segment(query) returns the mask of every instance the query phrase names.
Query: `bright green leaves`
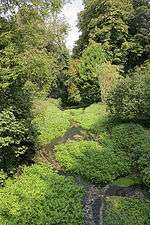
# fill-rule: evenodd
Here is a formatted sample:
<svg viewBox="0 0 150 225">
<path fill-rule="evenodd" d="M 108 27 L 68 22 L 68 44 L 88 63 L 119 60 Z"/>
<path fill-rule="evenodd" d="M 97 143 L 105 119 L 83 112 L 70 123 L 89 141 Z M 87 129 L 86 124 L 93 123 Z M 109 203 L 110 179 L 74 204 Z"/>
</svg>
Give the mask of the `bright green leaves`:
<svg viewBox="0 0 150 225">
<path fill-rule="evenodd" d="M 116 154 L 111 147 L 100 146 L 97 142 L 91 141 L 73 141 L 68 143 L 56 146 L 56 157 L 59 162 L 66 168 L 66 170 L 74 172 L 86 177 L 86 178 L 94 181 L 100 183 L 105 183 L 110 182 L 116 178 L 122 175 L 127 174 L 130 170 L 130 163 L 129 159 L 124 155 L 126 154 Z"/>
<path fill-rule="evenodd" d="M 18 158 L 22 155 L 27 151 L 28 147 L 31 143 L 31 135 L 29 138 L 29 131 L 27 125 L 26 125 L 24 120 L 17 120 L 14 115 L 12 110 L 10 109 L 4 109 L 0 114 L 0 168 L 2 168 L 6 171 L 8 171 L 18 164 Z"/>
<path fill-rule="evenodd" d="M 23 174 L 17 179 L 13 181 L 8 181 L 6 185 L 7 186 L 0 190 L 0 225 L 8 224 L 11 225 L 21 225 L 32 224 L 36 225 L 47 224 L 51 225 L 55 224 L 68 225 L 83 225 L 83 212 L 81 204 L 81 200 L 83 196 L 83 190 L 76 185 L 72 179 L 67 179 L 54 173 L 51 168 L 45 166 L 33 165 L 35 166 L 27 167 L 23 170 Z"/>
</svg>

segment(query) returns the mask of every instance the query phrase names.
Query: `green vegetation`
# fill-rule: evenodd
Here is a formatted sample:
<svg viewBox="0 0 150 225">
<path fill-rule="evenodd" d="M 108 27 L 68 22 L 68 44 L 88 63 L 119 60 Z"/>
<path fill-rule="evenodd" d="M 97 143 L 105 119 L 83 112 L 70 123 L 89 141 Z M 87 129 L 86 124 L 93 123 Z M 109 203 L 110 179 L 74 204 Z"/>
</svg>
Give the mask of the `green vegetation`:
<svg viewBox="0 0 150 225">
<path fill-rule="evenodd" d="M 150 209 L 149 211 L 150 204 L 138 199 L 125 198 L 119 197 L 108 197 L 106 200 L 107 207 L 105 213 L 104 220 L 104 224 L 107 225 L 149 225 L 150 223 Z"/>
<path fill-rule="evenodd" d="M 143 127 L 137 124 L 130 123 L 127 123 L 123 124 L 117 125 L 112 128 L 111 137 L 114 144 L 115 149 L 119 151 L 119 150 L 124 151 L 130 154 L 135 158 L 137 159 L 141 151 L 142 145 L 148 142 L 148 137 Z"/>
<path fill-rule="evenodd" d="M 99 145 L 97 142 L 91 141 L 73 141 L 68 143 L 56 146 L 56 157 L 59 162 L 66 168 L 66 170 L 81 174 L 87 178 L 96 182 L 102 183 L 106 183 L 111 181 L 115 179 L 120 176 L 122 176 L 129 173 L 130 169 L 130 160 L 123 154 L 118 154 L 120 155 L 115 154 L 113 150 Z"/>
<path fill-rule="evenodd" d="M 82 201 L 84 195 L 82 188 L 76 185 L 74 179 L 61 176 L 45 165 L 36 165 L 41 161 L 52 166 L 63 173 L 68 172 L 75 176 L 84 178 L 99 184 L 93 189 L 97 191 L 92 193 L 91 184 L 87 194 L 90 201 L 85 200 L 85 204 L 99 204 L 99 200 L 91 201 L 91 196 L 100 195 L 99 185 L 109 183 L 121 186 L 128 190 L 131 185 L 139 184 L 142 179 L 143 189 L 150 188 L 150 134 L 149 130 L 150 122 L 150 37 L 149 33 L 150 27 L 150 5 L 148 0 L 83 0 L 84 8 L 79 17 L 79 27 L 81 34 L 71 55 L 65 44 L 68 27 L 64 19 L 60 17 L 60 12 L 68 0 L 12 0 L 4 1 L 0 2 L 0 225 L 23 225 L 27 224 L 36 225 L 84 225 L 84 221 Z M 150 225 L 149 197 L 141 195 L 145 201 L 134 198 L 123 198 L 119 197 L 106 198 L 105 216 L 103 221 L 105 225 Z M 86 205 L 84 213 L 89 213 L 88 209 Z"/>
<path fill-rule="evenodd" d="M 77 109 L 61 110 L 59 107 L 59 102 L 51 99 L 50 100 L 44 101 L 35 101 L 34 106 L 34 110 L 35 117 L 34 121 L 38 128 L 40 134 L 38 139 L 41 144 L 45 144 L 58 137 L 61 137 L 66 132 L 69 127 L 76 125 L 81 126 L 82 128 L 97 134 L 106 130 L 107 114 L 106 109 L 106 105 L 102 104 L 94 104 L 84 109 L 80 108 L 81 109 Z"/>
<path fill-rule="evenodd" d="M 106 127 L 107 118 L 106 105 L 104 104 L 99 103 L 97 104 L 93 104 L 90 106 L 84 109 L 73 110 L 75 109 L 70 110 L 70 114 L 72 115 L 73 120 L 77 122 L 79 125 L 85 129 L 89 130 L 95 133 L 99 133 L 103 131 L 105 131 Z"/>
<path fill-rule="evenodd" d="M 23 225 L 32 224 L 36 225 L 45 224 L 54 225 L 52 224 L 73 225 L 83 225 L 83 217 L 81 205 L 81 200 L 83 196 L 83 190 L 76 185 L 72 179 L 62 177 L 53 172 L 51 168 L 45 166 L 36 165 L 24 168 L 23 173 L 18 179 L 12 180 L 7 181 L 6 187 L 1 189 L 0 190 L 0 225 L 7 225 L 5 224 L 14 225 Z"/>
<path fill-rule="evenodd" d="M 57 101 L 53 102 L 50 100 L 48 101 L 44 101 L 36 102 L 35 105 L 35 113 L 37 114 L 35 120 L 34 120 L 37 125 L 39 129 L 40 134 L 39 137 L 39 141 L 41 144 L 45 144 L 56 138 L 57 138 L 63 135 L 68 128 L 70 127 L 69 114 L 65 111 L 60 110 L 58 106 Z"/>
<path fill-rule="evenodd" d="M 140 122 L 149 124 L 150 113 L 150 100 L 149 102 L 150 96 L 150 75 L 149 77 L 150 69 L 150 63 L 148 60 L 143 66 L 135 71 L 136 72 L 129 74 L 131 75 L 126 78 L 122 78 L 112 89 L 107 101 L 108 107 L 110 114 L 111 117 L 116 120 L 128 122 L 131 121 L 136 122 Z"/>
<path fill-rule="evenodd" d="M 128 187 L 134 185 L 141 184 L 142 182 L 141 178 L 137 177 L 134 177 L 129 176 L 121 178 L 120 178 L 114 181 L 113 184 L 123 187 Z"/>
</svg>

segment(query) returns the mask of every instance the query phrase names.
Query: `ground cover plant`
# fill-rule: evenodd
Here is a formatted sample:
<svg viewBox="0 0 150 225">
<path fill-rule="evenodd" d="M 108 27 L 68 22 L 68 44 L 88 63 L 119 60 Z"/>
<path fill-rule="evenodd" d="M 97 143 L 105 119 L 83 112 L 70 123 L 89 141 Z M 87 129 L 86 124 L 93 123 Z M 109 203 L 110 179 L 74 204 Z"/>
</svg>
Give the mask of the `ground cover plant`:
<svg viewBox="0 0 150 225">
<path fill-rule="evenodd" d="M 106 127 L 107 117 L 106 105 L 101 103 L 95 103 L 84 109 L 73 109 L 69 110 L 70 114 L 72 115 L 72 119 L 78 123 L 82 128 L 89 130 L 96 133 L 99 133 L 105 130 Z"/>
<path fill-rule="evenodd" d="M 18 179 L 12 180 L 7 181 L 6 186 L 0 190 L 0 225 L 24 225 L 31 224 L 36 225 L 47 224 L 51 225 L 55 224 L 68 225 L 84 225 L 83 220 L 83 214 L 81 204 L 81 200 L 83 196 L 83 192 L 82 188 L 77 186 L 71 178 L 65 178 L 53 172 L 51 168 L 46 166 L 38 165 L 33 166 L 24 168 L 23 173 Z"/>
<path fill-rule="evenodd" d="M 42 101 L 35 101 L 34 106 L 34 111 L 35 117 L 34 121 L 38 128 L 39 132 L 39 141 L 41 144 L 45 144 L 58 137 L 63 136 L 63 135 L 70 127 L 75 126 L 81 126 L 82 128 L 98 134 L 106 130 L 107 114 L 106 109 L 106 105 L 104 104 L 99 104 L 101 103 L 94 104 L 84 109 L 82 108 L 76 109 L 72 109 L 64 110 L 60 109 L 59 103 L 58 101 L 53 99 L 48 99 L 50 100 Z"/>
<path fill-rule="evenodd" d="M 123 187 L 128 187 L 133 185 L 137 185 L 142 183 L 142 179 L 139 177 L 129 176 L 125 176 L 127 177 L 123 177 L 118 179 L 113 182 L 113 184 Z"/>
<path fill-rule="evenodd" d="M 143 201 L 139 199 L 133 198 L 112 197 L 108 197 L 106 200 L 107 207 L 106 208 L 104 219 L 104 224 L 107 225 L 149 225 L 150 223 L 150 213 L 149 206 L 150 208 L 150 203 L 146 203 Z"/>
<path fill-rule="evenodd" d="M 132 123 L 123 123 L 125 124 L 120 124 L 113 127 L 111 133 L 111 137 L 115 147 L 119 152 L 119 150 L 124 151 L 129 154 L 136 159 L 138 158 L 141 153 L 143 145 L 149 142 L 149 138 L 143 127 L 141 125 Z"/>
<path fill-rule="evenodd" d="M 60 145 L 56 146 L 56 157 L 59 162 L 66 168 L 66 170 L 80 174 L 93 181 L 101 183 L 106 183 L 111 181 L 115 179 L 120 176 L 122 176 L 129 173 L 130 169 L 130 161 L 128 157 L 123 153 L 118 155 L 114 153 L 113 149 L 112 148 L 100 146 L 97 142 L 93 141 L 72 141 L 65 144 Z"/>
<path fill-rule="evenodd" d="M 69 114 L 66 112 L 59 109 L 57 101 L 48 100 L 43 102 L 42 101 L 35 103 L 35 110 L 34 110 L 36 115 L 34 121 L 37 126 L 39 130 L 40 135 L 39 136 L 39 141 L 41 144 L 45 144 L 58 137 L 62 136 L 65 132 L 70 126 Z"/>
</svg>

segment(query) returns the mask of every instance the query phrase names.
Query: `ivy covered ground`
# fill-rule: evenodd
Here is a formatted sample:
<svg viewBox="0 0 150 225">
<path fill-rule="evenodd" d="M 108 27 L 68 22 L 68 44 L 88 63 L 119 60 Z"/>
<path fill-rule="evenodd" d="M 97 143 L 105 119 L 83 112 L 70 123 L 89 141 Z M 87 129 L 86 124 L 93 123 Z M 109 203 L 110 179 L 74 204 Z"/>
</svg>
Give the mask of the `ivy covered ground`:
<svg viewBox="0 0 150 225">
<path fill-rule="evenodd" d="M 0 196 L 1 200 L 0 207 L 0 225 L 13 225 L 18 224 L 23 225 L 27 224 L 40 225 L 102 225 L 150 225 L 150 202 L 148 190 L 145 185 L 144 174 L 139 172 L 144 163 L 144 154 L 148 157 L 145 147 L 149 142 L 149 132 L 145 131 L 142 126 L 134 124 L 122 124 L 114 125 L 108 121 L 107 115 L 106 106 L 102 104 L 94 104 L 86 108 L 72 109 L 62 109 L 57 100 L 50 99 L 46 101 L 36 101 L 33 108 L 34 116 L 34 124 L 36 124 L 38 131 L 38 151 L 34 158 L 34 165 L 19 169 L 19 175 L 14 179 L 7 180 L 4 188 L 0 189 Z M 140 151 L 145 151 L 142 155 Z"/>
</svg>

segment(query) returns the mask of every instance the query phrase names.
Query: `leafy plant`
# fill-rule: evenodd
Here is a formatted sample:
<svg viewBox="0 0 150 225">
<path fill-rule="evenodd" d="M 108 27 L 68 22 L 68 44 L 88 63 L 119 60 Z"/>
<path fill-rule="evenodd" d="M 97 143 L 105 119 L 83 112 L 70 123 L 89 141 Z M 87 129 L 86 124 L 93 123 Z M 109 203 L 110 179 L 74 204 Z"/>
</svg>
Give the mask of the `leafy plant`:
<svg viewBox="0 0 150 225">
<path fill-rule="evenodd" d="M 106 201 L 107 207 L 105 213 L 104 220 L 104 224 L 107 225 L 131 225 L 141 225 L 141 224 L 145 225 L 149 225 L 150 221 L 150 212 L 149 210 L 150 204 L 143 201 L 139 199 L 130 198 L 114 197 L 107 197 Z"/>
<path fill-rule="evenodd" d="M 132 123 L 124 123 L 126 124 L 122 124 L 114 126 L 112 129 L 111 135 L 113 143 L 114 143 L 114 147 L 116 150 L 117 151 L 123 151 L 127 153 L 133 157 L 133 159 L 138 159 L 141 153 L 141 149 L 143 144 L 148 143 L 148 137 L 145 132 L 143 127 L 141 125 Z"/>
<path fill-rule="evenodd" d="M 63 135 L 65 132 L 70 126 L 70 122 L 69 117 L 70 119 L 68 112 L 60 110 L 57 103 L 55 101 L 54 104 L 51 100 L 49 101 L 38 101 L 34 103 L 35 107 L 35 111 L 34 109 L 36 115 L 34 121 L 34 122 L 37 126 L 40 134 L 38 139 L 41 144 L 45 144 L 56 138 L 57 138 Z"/>
<path fill-rule="evenodd" d="M 108 109 L 112 118 L 119 121 L 127 121 L 125 122 L 132 121 L 136 122 L 138 121 L 149 124 L 149 120 L 150 104 L 149 97 L 150 99 L 150 78 L 149 74 L 150 70 L 150 63 L 148 60 L 142 67 L 137 69 L 136 71 L 126 78 L 122 78 L 115 86 L 111 91 L 110 94 L 107 99 Z"/>
<path fill-rule="evenodd" d="M 126 154 L 120 154 L 118 155 L 114 153 L 113 149 L 104 147 L 99 145 L 97 142 L 91 141 L 73 141 L 68 143 L 56 146 L 56 157 L 59 162 L 66 168 L 66 170 L 74 172 L 80 174 L 93 181 L 101 183 L 106 183 L 111 181 L 115 179 L 119 176 L 121 176 L 129 173 L 130 169 L 130 163 L 129 159 L 124 155 Z"/>
<path fill-rule="evenodd" d="M 39 165 L 35 165 L 30 167 L 24 167 L 22 175 L 14 180 L 10 180 L 6 182 L 6 186 L 0 189 L 0 194 L 1 198 L 0 205 L 0 225 L 8 224 L 11 225 L 17 225 L 37 224 L 35 225 L 45 224 L 54 225 L 52 224 L 73 225 L 83 225 L 83 211 L 81 205 L 81 200 L 83 196 L 83 189 L 79 187 L 74 183 L 73 179 L 65 178 L 53 172 L 51 168 L 45 166 Z"/>
</svg>

